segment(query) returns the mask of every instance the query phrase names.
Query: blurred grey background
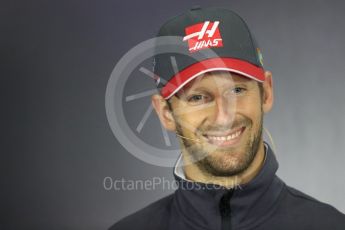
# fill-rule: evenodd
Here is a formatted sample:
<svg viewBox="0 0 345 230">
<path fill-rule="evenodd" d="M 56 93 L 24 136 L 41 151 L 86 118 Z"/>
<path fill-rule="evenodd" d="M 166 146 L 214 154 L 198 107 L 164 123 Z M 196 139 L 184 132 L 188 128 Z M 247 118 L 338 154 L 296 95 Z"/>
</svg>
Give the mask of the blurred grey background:
<svg viewBox="0 0 345 230">
<path fill-rule="evenodd" d="M 173 181 L 172 169 L 149 165 L 129 154 L 115 138 L 107 122 L 104 103 L 106 85 L 114 66 L 128 50 L 139 43 L 154 36 L 160 25 L 169 18 L 184 11 L 197 4 L 203 6 L 225 6 L 237 12 L 246 20 L 261 46 L 265 67 L 273 72 L 275 88 L 275 105 L 273 110 L 265 119 L 265 126 L 271 132 L 277 149 L 276 154 L 280 163 L 278 174 L 288 184 L 318 199 L 331 204 L 345 213 L 345 168 L 345 123 L 343 119 L 345 112 L 345 42 L 344 20 L 345 2 L 340 0 L 321 0 L 201 1 L 193 0 L 155 1 L 151 0 L 139 1 L 96 1 L 84 0 L 60 1 L 34 0 L 30 1 L 4 0 L 0 2 L 1 104 L 1 185 L 0 192 L 1 206 L 0 229 L 105 229 L 121 218 L 174 191 L 160 188 L 148 191 L 118 191 L 104 187 L 104 179 L 108 177 L 114 180 L 152 180 L 155 176 Z M 143 129 L 142 134 L 148 137 L 162 130 L 153 116 Z M 132 105 L 133 113 L 138 114 L 136 107 Z"/>
</svg>

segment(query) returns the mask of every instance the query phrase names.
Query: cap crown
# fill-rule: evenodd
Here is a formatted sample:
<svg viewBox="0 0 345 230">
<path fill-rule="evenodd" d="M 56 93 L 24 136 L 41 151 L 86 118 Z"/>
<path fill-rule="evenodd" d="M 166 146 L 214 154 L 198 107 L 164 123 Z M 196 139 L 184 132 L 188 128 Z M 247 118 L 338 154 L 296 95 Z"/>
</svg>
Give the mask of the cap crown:
<svg viewBox="0 0 345 230">
<path fill-rule="evenodd" d="M 245 61 L 262 68 L 262 59 L 260 51 L 254 38 L 244 20 L 237 14 L 230 10 L 222 8 L 194 8 L 183 14 L 176 16 L 165 23 L 160 29 L 157 36 L 177 36 L 181 37 L 179 46 L 184 47 L 186 54 L 167 52 L 159 54 L 155 56 L 155 62 L 154 73 L 167 81 L 176 74 L 176 67 L 178 72 L 200 61 L 205 59 L 221 57 L 222 58 L 235 58 Z M 212 51 L 201 57 L 199 53 L 208 50 Z M 175 71 L 172 65 L 172 56 L 176 62 L 176 66 Z"/>
</svg>

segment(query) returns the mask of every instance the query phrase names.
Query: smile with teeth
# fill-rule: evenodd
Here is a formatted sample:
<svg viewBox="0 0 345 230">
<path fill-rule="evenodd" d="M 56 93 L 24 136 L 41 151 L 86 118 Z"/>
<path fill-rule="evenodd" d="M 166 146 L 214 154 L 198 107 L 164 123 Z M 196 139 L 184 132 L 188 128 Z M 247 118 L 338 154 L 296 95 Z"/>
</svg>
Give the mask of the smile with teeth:
<svg viewBox="0 0 345 230">
<path fill-rule="evenodd" d="M 224 146 L 231 146 L 237 144 L 241 138 L 241 134 L 244 132 L 245 128 L 246 127 L 243 127 L 230 132 L 227 132 L 222 135 L 222 133 L 211 133 L 205 136 L 208 140 L 209 143 L 214 145 L 226 147 Z"/>
<path fill-rule="evenodd" d="M 237 137 L 241 134 L 242 130 L 240 130 L 235 133 L 230 135 L 224 136 L 208 136 L 208 138 L 212 140 L 223 141 L 235 139 Z"/>
</svg>

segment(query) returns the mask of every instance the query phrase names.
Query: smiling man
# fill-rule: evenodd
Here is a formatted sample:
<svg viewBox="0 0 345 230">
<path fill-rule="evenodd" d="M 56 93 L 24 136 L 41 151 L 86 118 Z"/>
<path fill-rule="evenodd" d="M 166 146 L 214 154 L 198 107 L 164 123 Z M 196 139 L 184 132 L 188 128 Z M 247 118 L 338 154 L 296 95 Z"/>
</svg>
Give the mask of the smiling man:
<svg viewBox="0 0 345 230">
<path fill-rule="evenodd" d="M 278 163 L 269 145 L 262 140 L 263 115 L 271 110 L 273 103 L 273 93 L 272 74 L 264 69 L 260 50 L 253 36 L 243 19 L 230 10 L 219 8 L 195 8 L 170 20 L 161 27 L 158 36 L 179 36 L 181 43 L 176 46 L 183 47 L 189 55 L 181 55 L 177 53 L 166 53 L 155 56 L 155 72 L 160 78 L 160 94 L 152 96 L 152 103 L 163 126 L 168 130 L 174 132 L 179 139 L 182 153 L 175 166 L 174 175 L 179 186 L 173 194 L 156 202 L 115 224 L 111 229 L 136 229 L 159 230 L 166 229 L 191 230 L 195 229 L 205 230 L 246 229 L 267 230 L 331 229 L 336 230 L 345 229 L 345 216 L 334 208 L 286 185 L 276 174 Z M 173 63 L 173 68 L 168 68 Z"/>
<path fill-rule="evenodd" d="M 159 95 L 153 96 L 153 104 L 165 128 L 171 131 L 176 131 L 181 141 L 185 174 L 190 180 L 217 184 L 228 187 L 239 182 L 244 183 L 248 182 L 256 175 L 262 164 L 264 157 L 264 145 L 262 140 L 263 114 L 271 109 L 273 100 L 271 73 L 265 72 L 266 80 L 262 83 L 244 77 L 237 74 L 223 71 L 212 71 L 201 75 L 191 81 L 167 102 Z"/>
</svg>

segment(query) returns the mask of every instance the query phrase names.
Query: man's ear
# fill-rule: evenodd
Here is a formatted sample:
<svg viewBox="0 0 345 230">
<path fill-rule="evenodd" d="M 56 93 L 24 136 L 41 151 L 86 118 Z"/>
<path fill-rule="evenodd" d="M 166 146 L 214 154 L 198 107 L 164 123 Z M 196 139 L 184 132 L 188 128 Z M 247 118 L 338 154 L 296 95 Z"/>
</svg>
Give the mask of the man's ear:
<svg viewBox="0 0 345 230">
<path fill-rule="evenodd" d="M 170 110 L 166 100 L 160 95 L 158 94 L 154 94 L 151 99 L 152 101 L 152 105 L 154 108 L 162 124 L 167 130 L 175 132 L 176 130 L 175 120 L 173 116 L 172 111 Z"/>
<path fill-rule="evenodd" d="M 263 83 L 263 88 L 264 92 L 263 97 L 263 109 L 264 113 L 265 113 L 269 112 L 272 108 L 274 100 L 273 89 L 272 73 L 269 71 L 265 71 L 265 80 Z"/>
</svg>

